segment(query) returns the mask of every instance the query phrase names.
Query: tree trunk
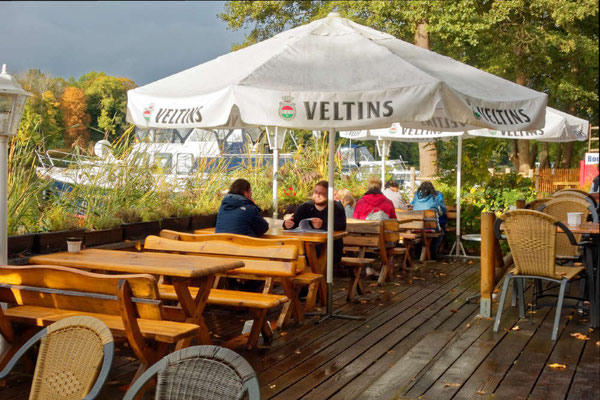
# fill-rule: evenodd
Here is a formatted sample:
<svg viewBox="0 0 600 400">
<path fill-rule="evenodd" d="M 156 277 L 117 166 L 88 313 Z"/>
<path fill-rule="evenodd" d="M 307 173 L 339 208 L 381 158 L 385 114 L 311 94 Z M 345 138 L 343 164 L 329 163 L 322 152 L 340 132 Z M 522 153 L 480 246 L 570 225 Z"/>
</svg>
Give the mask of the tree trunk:
<svg viewBox="0 0 600 400">
<path fill-rule="evenodd" d="M 542 142 L 542 149 L 540 153 L 540 161 L 539 170 L 543 169 L 550 168 L 549 155 L 549 143 L 547 142 Z"/>
<path fill-rule="evenodd" d="M 437 175 L 437 159 L 438 159 L 436 146 L 432 141 L 427 143 L 419 143 L 419 159 L 420 177 L 429 177 Z M 416 27 L 414 40 L 416 45 L 429 50 L 429 35 L 427 31 L 428 21 L 427 19 L 422 19 L 417 25 Z"/>
<path fill-rule="evenodd" d="M 518 158 L 518 172 L 521 174 L 527 174 L 531 167 L 530 144 L 530 140 L 517 140 Z M 525 87 L 526 83 L 526 77 L 524 71 L 517 71 L 516 79 L 516 83 L 517 83 Z"/>
</svg>

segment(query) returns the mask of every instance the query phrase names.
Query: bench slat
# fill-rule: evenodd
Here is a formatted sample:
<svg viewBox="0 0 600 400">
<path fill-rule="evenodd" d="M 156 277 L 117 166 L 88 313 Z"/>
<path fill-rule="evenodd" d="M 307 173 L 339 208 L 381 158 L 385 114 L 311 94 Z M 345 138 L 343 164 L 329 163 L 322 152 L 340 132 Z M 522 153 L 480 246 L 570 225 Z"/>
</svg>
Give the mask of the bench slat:
<svg viewBox="0 0 600 400">
<path fill-rule="evenodd" d="M 4 311 L 5 315 L 13 321 L 30 325 L 42 326 L 46 326 L 67 317 L 74 316 L 88 315 L 99 319 L 105 323 L 113 333 L 122 336 L 126 334 L 123 322 L 120 316 L 50 308 L 35 306 L 18 306 L 9 308 Z M 142 335 L 147 339 L 170 343 L 174 343 L 195 333 L 199 330 L 199 326 L 194 324 L 168 321 L 161 321 L 142 319 L 137 319 Z"/>
</svg>

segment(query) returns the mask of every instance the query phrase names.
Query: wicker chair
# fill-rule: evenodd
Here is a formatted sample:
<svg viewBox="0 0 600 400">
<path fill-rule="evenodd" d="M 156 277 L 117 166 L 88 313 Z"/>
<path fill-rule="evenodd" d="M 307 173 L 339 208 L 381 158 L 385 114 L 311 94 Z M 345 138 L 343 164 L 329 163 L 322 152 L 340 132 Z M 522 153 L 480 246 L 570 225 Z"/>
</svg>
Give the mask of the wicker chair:
<svg viewBox="0 0 600 400">
<path fill-rule="evenodd" d="M 529 209 L 536 210 L 542 205 L 554 199 L 551 197 L 547 197 L 545 198 L 535 199 L 531 201 L 525 205 L 525 209 Z"/>
<path fill-rule="evenodd" d="M 598 206 L 595 199 L 588 193 L 578 189 L 564 189 L 556 192 L 551 195 L 555 198 L 570 197 L 574 197 L 579 198 L 585 200 L 589 203 L 595 208 Z"/>
<path fill-rule="evenodd" d="M 113 337 L 108 327 L 100 320 L 87 316 L 77 316 L 63 319 L 43 329 L 27 341 L 15 354 L 0 374 L 0 379 L 5 379 L 20 358 L 39 340 L 41 341 L 29 399 L 94 399 L 99 393 L 108 376 L 112 364 L 114 349 Z"/>
<path fill-rule="evenodd" d="M 557 226 L 561 227 L 574 244 L 576 242 L 570 230 L 561 222 L 549 215 L 537 211 L 524 209 L 507 212 L 497 219 L 494 226 L 495 236 L 501 239 L 500 225 L 502 224 L 514 260 L 515 268 L 508 272 L 505 279 L 493 330 L 498 331 L 504 304 L 511 280 L 515 279 L 518 293 L 519 307 L 519 314 L 521 318 L 525 318 L 525 311 L 523 297 L 523 281 L 527 279 L 545 280 L 561 284 L 557 301 L 555 318 L 552 333 L 552 340 L 556 340 L 561 312 L 567 284 L 578 274 L 584 271 L 585 267 L 560 267 L 555 264 Z"/>
<path fill-rule="evenodd" d="M 133 400 L 139 392 L 155 374 L 159 374 L 155 394 L 155 399 L 207 399 L 223 400 L 232 399 L 242 399 L 247 392 L 250 400 L 260 399 L 260 388 L 254 371 L 246 360 L 232 350 L 216 346 L 204 345 L 185 348 L 167 355 L 153 365 L 133 383 L 125 395 L 124 400 Z"/>
<path fill-rule="evenodd" d="M 560 221 L 567 221 L 567 212 L 583 212 L 582 221 L 586 221 L 590 214 L 593 222 L 598 222 L 598 215 L 595 208 L 587 201 L 581 198 L 565 196 L 561 196 L 541 205 L 537 210 L 550 215 Z M 579 246 L 572 244 L 566 235 L 560 234 L 557 238 L 556 252 L 557 258 L 567 260 L 578 260 L 580 257 Z M 574 236 L 578 243 L 581 239 L 581 234 Z"/>
</svg>

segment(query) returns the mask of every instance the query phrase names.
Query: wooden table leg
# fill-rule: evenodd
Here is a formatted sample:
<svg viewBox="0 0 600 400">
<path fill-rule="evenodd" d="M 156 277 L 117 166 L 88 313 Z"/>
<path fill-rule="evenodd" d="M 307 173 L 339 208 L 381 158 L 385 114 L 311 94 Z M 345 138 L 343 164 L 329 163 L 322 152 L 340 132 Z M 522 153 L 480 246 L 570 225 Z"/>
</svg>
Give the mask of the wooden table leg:
<svg viewBox="0 0 600 400">
<path fill-rule="evenodd" d="M 305 251 L 308 262 L 312 272 L 324 275 L 325 279 L 321 280 L 319 283 L 319 295 L 321 306 L 325 306 L 327 303 L 327 295 L 326 272 L 326 252 L 322 253 L 321 257 L 317 256 L 316 243 L 305 242 Z"/>
<path fill-rule="evenodd" d="M 198 288 L 198 292 L 194 300 L 189 291 L 189 280 L 174 280 L 173 285 L 182 308 L 186 316 L 186 322 L 193 323 L 199 325 L 200 330 L 197 336 L 198 344 L 212 344 L 209 332 L 202 315 L 208 299 L 215 277 L 214 275 L 209 275 L 198 280 L 195 284 Z M 176 348 L 178 350 L 189 346 L 191 342 L 191 338 L 185 338 L 178 342 Z"/>
</svg>

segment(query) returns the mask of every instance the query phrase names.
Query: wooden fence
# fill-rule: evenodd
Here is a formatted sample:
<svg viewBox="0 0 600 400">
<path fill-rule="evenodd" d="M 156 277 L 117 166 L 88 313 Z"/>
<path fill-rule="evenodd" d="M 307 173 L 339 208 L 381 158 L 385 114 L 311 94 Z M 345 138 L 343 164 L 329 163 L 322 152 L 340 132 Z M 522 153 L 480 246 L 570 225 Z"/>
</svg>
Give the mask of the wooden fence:
<svg viewBox="0 0 600 400">
<path fill-rule="evenodd" d="M 536 174 L 536 191 L 539 192 L 552 193 L 558 190 L 568 188 L 579 188 L 579 168 L 575 169 L 543 169 L 539 171 L 539 174 Z"/>
</svg>

